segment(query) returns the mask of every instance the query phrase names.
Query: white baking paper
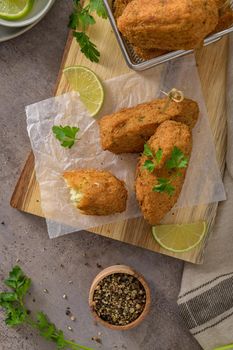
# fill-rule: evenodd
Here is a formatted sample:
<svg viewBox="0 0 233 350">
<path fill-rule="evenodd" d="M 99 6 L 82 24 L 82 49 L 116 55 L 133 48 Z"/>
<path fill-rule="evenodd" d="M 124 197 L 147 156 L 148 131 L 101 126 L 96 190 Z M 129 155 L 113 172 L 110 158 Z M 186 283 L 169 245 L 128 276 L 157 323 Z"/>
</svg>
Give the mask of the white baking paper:
<svg viewBox="0 0 233 350">
<path fill-rule="evenodd" d="M 135 198 L 134 187 L 135 169 L 138 155 L 130 154 L 115 155 L 107 151 L 102 151 L 99 140 L 99 129 L 96 120 L 91 118 L 80 100 L 78 94 L 73 92 L 37 103 L 26 107 L 28 131 L 35 157 L 36 176 L 40 186 L 42 209 L 47 220 L 48 232 L 51 238 L 75 231 L 136 217 L 141 215 Z M 193 150 L 185 182 L 179 199 L 176 208 L 187 207 L 224 200 L 225 194 L 220 174 L 216 160 L 215 151 L 205 105 L 203 99 L 194 56 L 192 55 L 152 69 L 142 73 L 132 73 L 108 80 L 104 82 L 105 100 L 100 116 L 117 111 L 122 108 L 136 105 L 143 102 L 152 100 L 160 95 L 160 90 L 169 91 L 173 86 L 183 91 L 186 97 L 192 98 L 198 102 L 201 111 L 198 123 L 193 131 Z M 91 168 L 106 169 L 125 182 L 129 194 L 126 212 L 109 216 L 84 216 L 71 204 L 69 192 L 62 177 L 63 171 L 76 168 Z M 52 125 L 65 125 L 78 126 L 81 130 L 78 135 L 80 139 L 70 150 L 62 148 L 52 133 Z"/>
</svg>

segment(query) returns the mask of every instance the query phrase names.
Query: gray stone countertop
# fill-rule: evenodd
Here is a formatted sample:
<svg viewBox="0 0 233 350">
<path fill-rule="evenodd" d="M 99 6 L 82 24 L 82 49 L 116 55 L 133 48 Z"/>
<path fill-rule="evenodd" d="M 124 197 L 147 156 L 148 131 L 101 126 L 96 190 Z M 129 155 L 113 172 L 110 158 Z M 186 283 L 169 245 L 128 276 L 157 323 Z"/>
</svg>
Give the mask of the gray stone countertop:
<svg viewBox="0 0 233 350">
<path fill-rule="evenodd" d="M 0 138 L 1 142 L 0 161 L 0 287 L 3 288 L 3 280 L 18 259 L 21 266 L 33 280 L 31 295 L 27 298 L 30 310 L 44 310 L 55 324 L 63 329 L 67 336 L 95 349 L 112 350 L 198 350 L 200 347 L 185 328 L 179 316 L 176 301 L 179 290 L 183 266 L 182 262 L 174 259 L 86 232 L 80 232 L 52 240 L 48 238 L 45 223 L 43 219 L 19 212 L 8 205 L 11 195 L 30 149 L 30 143 L 27 135 L 24 106 L 51 96 L 59 69 L 68 31 L 67 26 L 68 17 L 72 4 L 72 0 L 57 0 L 49 14 L 33 29 L 14 40 L 0 44 Z M 95 324 L 88 308 L 87 298 L 90 285 L 95 275 L 103 268 L 118 263 L 123 263 L 131 266 L 143 274 L 150 284 L 153 296 L 152 308 L 149 316 L 138 328 L 125 332 L 111 331 Z M 25 327 L 10 329 L 5 326 L 3 314 L 0 311 L 0 350 L 52 350 L 56 347 L 40 337 L 35 331 Z M 73 323 L 65 313 L 67 307 L 70 307 L 77 320 Z M 93 341 L 91 337 L 101 337 L 102 344 Z M 68 295 L 66 300 L 61 297 L 64 293 Z M 68 325 L 74 328 L 72 332 L 67 329 Z M 42 291 L 47 288 L 47 295 Z M 70 279 L 73 283 L 69 284 Z"/>
</svg>

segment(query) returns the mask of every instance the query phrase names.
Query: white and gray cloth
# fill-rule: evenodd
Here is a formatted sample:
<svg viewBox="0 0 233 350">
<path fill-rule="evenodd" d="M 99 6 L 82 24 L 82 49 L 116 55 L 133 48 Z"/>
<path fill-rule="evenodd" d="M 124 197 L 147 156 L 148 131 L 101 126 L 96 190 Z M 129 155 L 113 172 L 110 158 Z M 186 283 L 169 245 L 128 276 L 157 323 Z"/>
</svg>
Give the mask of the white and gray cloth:
<svg viewBox="0 0 233 350">
<path fill-rule="evenodd" d="M 227 200 L 219 204 L 218 213 L 213 232 L 206 248 L 204 264 L 199 266 L 186 263 L 183 274 L 180 293 L 178 299 L 178 307 L 185 324 L 204 350 L 211 350 L 217 347 L 233 343 L 233 35 L 230 39 L 228 70 L 228 93 L 227 98 L 228 120 L 228 135 L 227 166 L 224 178 L 224 183 L 227 195 Z"/>
</svg>

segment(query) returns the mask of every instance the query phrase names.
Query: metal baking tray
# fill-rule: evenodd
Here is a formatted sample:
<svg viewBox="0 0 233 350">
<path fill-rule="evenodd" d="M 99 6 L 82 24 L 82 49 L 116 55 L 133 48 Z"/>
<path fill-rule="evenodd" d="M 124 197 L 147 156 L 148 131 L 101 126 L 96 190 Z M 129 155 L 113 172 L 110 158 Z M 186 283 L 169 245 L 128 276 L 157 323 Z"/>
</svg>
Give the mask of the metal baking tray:
<svg viewBox="0 0 233 350">
<path fill-rule="evenodd" d="M 189 50 L 183 51 L 185 50 L 174 51 L 157 57 L 149 60 L 143 60 L 135 53 L 133 48 L 129 42 L 122 36 L 117 27 L 115 19 L 112 10 L 112 6 L 113 0 L 103 0 L 106 8 L 111 25 L 115 34 L 123 55 L 128 66 L 130 68 L 136 71 L 142 71 L 153 67 L 171 60 L 188 54 L 193 52 L 195 50 Z M 211 44 L 219 40 L 224 36 L 232 32 L 233 32 L 233 26 L 229 28 L 220 32 L 214 34 L 208 37 L 204 41 L 204 46 Z M 231 6 L 233 10 L 233 0 L 231 0 Z"/>
</svg>

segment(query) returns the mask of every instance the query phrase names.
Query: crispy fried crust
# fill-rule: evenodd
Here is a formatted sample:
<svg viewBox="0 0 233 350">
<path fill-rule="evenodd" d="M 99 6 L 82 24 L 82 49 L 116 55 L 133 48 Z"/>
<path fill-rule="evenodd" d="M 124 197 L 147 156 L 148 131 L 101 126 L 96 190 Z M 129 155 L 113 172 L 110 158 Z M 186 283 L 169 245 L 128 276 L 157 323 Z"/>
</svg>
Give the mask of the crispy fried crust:
<svg viewBox="0 0 233 350">
<path fill-rule="evenodd" d="M 92 169 L 77 169 L 72 171 L 68 171 L 63 174 L 69 188 L 76 191 L 82 195 L 80 201 L 75 203 L 77 207 L 84 215 L 109 215 L 125 211 L 127 199 L 127 191 L 124 182 L 119 180 L 109 172 L 107 171 Z"/>
<path fill-rule="evenodd" d="M 219 16 L 217 25 L 211 33 L 215 33 L 221 31 L 230 27 L 233 23 L 233 12 L 229 4 L 231 2 L 228 0 L 215 0 L 219 12 Z M 161 49 L 153 47 L 149 48 L 141 47 L 138 41 L 137 46 L 133 45 L 134 50 L 137 55 L 141 58 L 145 60 L 149 60 L 153 58 L 161 56 L 171 51 L 166 48 Z M 116 20 L 123 15 L 124 11 L 129 3 L 134 0 L 115 0 L 113 3 L 113 13 Z M 166 46 L 166 43 L 163 45 Z"/>
<path fill-rule="evenodd" d="M 133 47 L 136 54 L 143 59 L 148 60 L 165 54 L 169 52 L 167 50 L 155 49 L 157 48 L 151 49 L 142 49 L 138 47 L 135 46 Z"/>
<path fill-rule="evenodd" d="M 142 49 L 139 47 L 134 46 L 134 50 L 137 55 L 143 59 L 148 60 L 146 59 L 151 59 L 162 55 L 168 52 L 166 50 L 154 49 Z M 120 17 L 123 13 L 123 12 L 126 7 L 132 0 L 114 0 L 113 3 L 112 7 L 113 9 L 113 14 L 115 18 L 116 19 Z"/>
<path fill-rule="evenodd" d="M 232 26 L 233 24 L 233 12 L 230 7 L 226 9 L 221 13 L 220 14 L 218 25 L 216 27 L 214 31 L 216 33 L 226 29 Z"/>
<path fill-rule="evenodd" d="M 112 7 L 113 9 L 113 14 L 115 18 L 116 19 L 121 16 L 126 7 L 132 0 L 114 0 L 113 3 Z"/>
<path fill-rule="evenodd" d="M 215 0 L 218 8 L 220 9 L 226 6 L 227 2 L 227 0 Z"/>
<path fill-rule="evenodd" d="M 165 113 L 160 112 L 163 108 L 165 103 L 165 99 L 157 99 L 147 103 L 140 104 L 135 107 L 124 109 L 114 114 L 105 116 L 99 121 L 101 143 L 103 150 L 108 150 L 116 154 L 125 153 L 137 153 L 143 151 L 144 143 L 153 135 L 160 124 L 167 120 L 173 120 L 185 123 L 191 128 L 194 127 L 198 118 L 199 112 L 198 104 L 196 102 L 189 99 L 185 99 L 180 103 L 171 102 Z"/>
<path fill-rule="evenodd" d="M 197 48 L 202 44 L 203 40 L 208 34 L 212 32 L 217 25 L 218 21 L 218 9 L 215 0 L 164 0 L 133 0 L 127 5 L 122 14 L 117 21 L 118 28 L 125 37 L 135 46 L 144 49 L 158 48 L 164 50 L 190 49 Z"/>
<path fill-rule="evenodd" d="M 142 155 L 139 159 L 137 167 L 135 184 L 136 192 L 136 196 L 145 219 L 152 225 L 160 223 L 160 222 L 164 217 L 172 208 L 177 201 L 179 196 L 185 179 L 186 169 L 180 169 L 182 176 L 176 177 L 176 179 L 172 181 L 172 185 L 176 188 L 174 194 L 171 196 L 165 193 L 161 193 L 153 192 L 152 189 L 157 183 L 157 178 L 161 177 L 164 178 L 169 178 L 172 174 L 166 169 L 165 164 L 166 160 L 170 158 L 174 146 L 178 147 L 186 156 L 190 157 L 192 146 L 191 130 L 184 124 L 172 121 L 166 121 L 158 127 L 155 134 L 149 139 L 148 144 L 152 151 L 156 153 L 160 147 L 163 151 L 163 157 L 159 169 L 151 173 L 147 170 L 142 168 L 147 158 L 146 156 Z"/>
</svg>

